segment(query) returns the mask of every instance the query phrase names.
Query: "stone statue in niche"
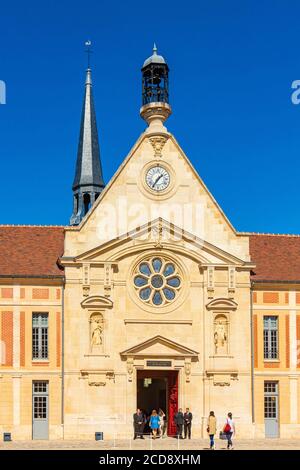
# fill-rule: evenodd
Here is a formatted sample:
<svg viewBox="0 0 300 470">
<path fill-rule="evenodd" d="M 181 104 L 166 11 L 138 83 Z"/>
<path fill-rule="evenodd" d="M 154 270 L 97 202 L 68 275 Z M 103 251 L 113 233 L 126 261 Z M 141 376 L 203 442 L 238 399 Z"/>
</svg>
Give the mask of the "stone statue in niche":
<svg viewBox="0 0 300 470">
<path fill-rule="evenodd" d="M 215 318 L 214 325 L 214 336 L 215 354 L 227 354 L 228 350 L 228 334 L 227 321 L 226 317 L 222 315 L 223 316 L 218 316 Z"/>
<path fill-rule="evenodd" d="M 90 319 L 91 331 L 91 348 L 98 348 L 102 347 L 103 343 L 103 316 L 100 314 L 93 314 Z"/>
</svg>

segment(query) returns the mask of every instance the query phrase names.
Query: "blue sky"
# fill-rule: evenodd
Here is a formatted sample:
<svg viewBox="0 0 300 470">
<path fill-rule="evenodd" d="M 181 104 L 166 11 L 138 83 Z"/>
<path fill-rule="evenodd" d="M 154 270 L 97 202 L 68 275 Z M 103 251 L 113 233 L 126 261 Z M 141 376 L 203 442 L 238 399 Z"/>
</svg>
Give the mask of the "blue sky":
<svg viewBox="0 0 300 470">
<path fill-rule="evenodd" d="M 106 182 L 110 179 L 144 128 L 144 122 L 140 119 L 141 89 L 140 67 L 151 51 L 154 40 L 170 66 L 170 97 L 173 113 L 168 122 L 168 129 L 173 133 L 210 190 L 237 230 L 282 233 L 300 233 L 299 207 L 300 203 L 299 177 L 300 171 L 300 105 L 296 106 L 291 103 L 291 83 L 300 77 L 299 44 L 300 3 L 296 1 L 261 0 L 241 1 L 226 0 L 145 2 L 137 1 L 25 1 L 13 1 L 1 3 L 0 20 L 0 78 L 7 84 L 7 105 L 0 105 L 1 207 L 0 224 L 67 224 L 71 215 L 72 193 L 71 189 L 75 165 L 86 62 L 83 43 L 87 39 L 93 40 L 92 68 L 102 163 Z"/>
</svg>

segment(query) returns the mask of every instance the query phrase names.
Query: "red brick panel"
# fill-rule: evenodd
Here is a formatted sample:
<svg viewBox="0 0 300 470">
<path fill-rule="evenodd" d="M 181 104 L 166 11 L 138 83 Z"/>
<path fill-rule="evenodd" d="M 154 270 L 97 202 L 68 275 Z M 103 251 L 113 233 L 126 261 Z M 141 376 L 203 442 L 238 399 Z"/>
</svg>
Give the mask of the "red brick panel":
<svg viewBox="0 0 300 470">
<path fill-rule="evenodd" d="M 289 323 L 290 321 L 289 316 L 286 316 L 285 320 L 285 324 L 286 332 L 285 330 L 286 336 L 286 367 L 289 368 L 290 366 L 290 340 Z"/>
<path fill-rule="evenodd" d="M 20 365 L 21 367 L 25 367 L 25 312 L 20 312 Z"/>
<path fill-rule="evenodd" d="M 61 293 L 60 289 L 56 289 L 56 299 L 59 300 L 61 295 Z"/>
<path fill-rule="evenodd" d="M 285 293 L 285 303 L 288 304 L 289 302 L 289 293 Z"/>
<path fill-rule="evenodd" d="M 35 299 L 49 299 L 49 289 L 47 288 L 33 288 L 32 293 L 32 298 Z"/>
<path fill-rule="evenodd" d="M 266 303 L 279 303 L 279 293 L 277 292 L 264 292 L 263 295 L 263 302 Z"/>
<path fill-rule="evenodd" d="M 300 304 L 300 293 L 296 293 L 296 303 L 299 304 Z"/>
<path fill-rule="evenodd" d="M 265 368 L 279 368 L 280 364 L 281 363 L 275 362 L 277 363 L 271 362 L 265 362 L 264 365 Z"/>
<path fill-rule="evenodd" d="M 4 365 L 9 366 L 13 366 L 13 312 L 9 311 L 2 311 L 1 322 L 1 339 L 4 343 L 5 350 L 5 354 L 3 358 L 4 362 Z"/>
<path fill-rule="evenodd" d="M 254 340 L 254 367 L 257 368 L 258 366 L 258 340 L 257 333 L 258 335 L 257 326 L 257 315 L 254 315 L 253 320 L 253 326 L 254 332 L 253 330 Z"/>
<path fill-rule="evenodd" d="M 1 297 L 5 299 L 12 299 L 13 297 L 13 288 L 1 288 Z"/>
<path fill-rule="evenodd" d="M 257 303 L 257 292 L 253 292 L 253 303 Z"/>
<path fill-rule="evenodd" d="M 20 291 L 20 298 L 23 299 L 25 298 L 25 288 L 21 288 Z"/>
<path fill-rule="evenodd" d="M 297 346 L 297 368 L 300 368 L 300 315 L 297 315 L 296 322 L 296 328 Z"/>
<path fill-rule="evenodd" d="M 60 367 L 61 361 L 61 317 L 60 312 L 57 312 L 56 315 L 56 366 L 59 367 Z"/>
</svg>

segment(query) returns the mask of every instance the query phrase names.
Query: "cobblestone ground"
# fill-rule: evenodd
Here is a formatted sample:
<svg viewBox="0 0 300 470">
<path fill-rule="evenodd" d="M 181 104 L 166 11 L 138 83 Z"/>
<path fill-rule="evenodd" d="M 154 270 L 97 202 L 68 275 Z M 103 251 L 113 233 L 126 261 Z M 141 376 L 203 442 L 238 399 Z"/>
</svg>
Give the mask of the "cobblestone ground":
<svg viewBox="0 0 300 470">
<path fill-rule="evenodd" d="M 69 441 L 63 440 L 51 441 L 26 441 L 0 442 L 0 451 L 5 450 L 29 450 L 33 449 L 40 450 L 111 450 L 115 449 L 118 450 L 161 450 L 209 450 L 208 440 L 193 439 L 189 440 L 180 440 L 169 438 L 153 440 L 147 437 L 145 440 L 120 439 L 116 440 L 92 441 Z M 239 450 L 300 450 L 300 440 L 273 439 L 255 440 L 242 440 L 236 439 L 234 442 L 234 449 Z M 216 440 L 216 450 L 226 450 L 226 444 L 224 441 Z"/>
</svg>

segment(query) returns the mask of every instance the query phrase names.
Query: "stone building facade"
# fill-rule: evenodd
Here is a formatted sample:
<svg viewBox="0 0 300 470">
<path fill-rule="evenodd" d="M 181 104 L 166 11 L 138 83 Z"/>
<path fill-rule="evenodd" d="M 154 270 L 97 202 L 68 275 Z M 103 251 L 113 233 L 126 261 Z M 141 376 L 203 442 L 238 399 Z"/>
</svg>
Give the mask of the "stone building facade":
<svg viewBox="0 0 300 470">
<path fill-rule="evenodd" d="M 148 411 L 159 406 L 167 412 L 169 436 L 175 434 L 173 415 L 179 407 L 193 411 L 193 437 L 206 437 L 206 420 L 210 410 L 214 410 L 221 428 L 227 412 L 232 411 L 236 422 L 238 437 L 298 437 L 300 428 L 299 342 L 300 338 L 300 236 L 238 233 L 226 217 L 172 134 L 163 125 L 171 112 L 168 96 L 168 65 L 154 47 L 153 55 L 143 64 L 143 103 L 141 115 L 148 125 L 112 179 L 104 186 L 101 166 L 90 70 L 88 68 L 74 186 L 74 208 L 70 225 L 65 227 L 29 226 L 0 226 L 0 233 L 0 431 L 12 433 L 12 439 L 94 439 L 95 432 L 104 432 L 104 438 L 132 436 L 132 413 L 138 406 Z"/>
</svg>

